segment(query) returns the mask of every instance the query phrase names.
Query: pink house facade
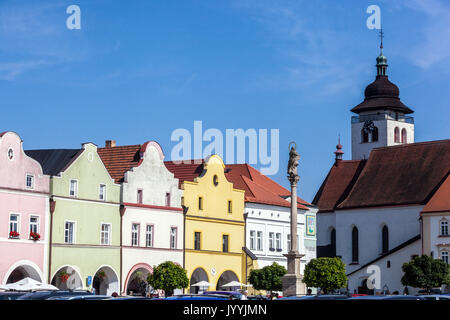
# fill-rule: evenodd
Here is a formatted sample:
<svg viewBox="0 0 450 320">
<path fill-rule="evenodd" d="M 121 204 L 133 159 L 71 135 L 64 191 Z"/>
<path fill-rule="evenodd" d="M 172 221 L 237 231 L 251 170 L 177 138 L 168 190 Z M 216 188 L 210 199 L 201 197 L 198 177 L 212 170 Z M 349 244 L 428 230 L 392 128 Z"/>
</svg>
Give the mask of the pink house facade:
<svg viewBox="0 0 450 320">
<path fill-rule="evenodd" d="M 21 137 L 13 132 L 2 132 L 0 136 L 0 284 L 13 283 L 25 277 L 30 277 L 41 282 L 46 282 L 48 251 L 48 237 L 47 232 L 49 205 L 49 176 L 43 174 L 42 166 L 36 161 L 25 154 L 23 150 Z"/>
</svg>

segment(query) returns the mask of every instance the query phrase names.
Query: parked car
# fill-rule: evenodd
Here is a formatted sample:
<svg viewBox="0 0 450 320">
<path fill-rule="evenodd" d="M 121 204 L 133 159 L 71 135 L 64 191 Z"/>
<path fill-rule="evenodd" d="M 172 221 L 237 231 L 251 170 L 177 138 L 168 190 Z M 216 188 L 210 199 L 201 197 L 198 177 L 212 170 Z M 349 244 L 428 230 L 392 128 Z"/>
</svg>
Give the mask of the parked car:
<svg viewBox="0 0 450 320">
<path fill-rule="evenodd" d="M 225 295 L 230 297 L 230 299 L 235 300 L 243 300 L 243 294 L 239 292 L 235 291 L 206 291 L 202 293 L 205 294 L 212 294 Z"/>
<path fill-rule="evenodd" d="M 441 295 L 435 294 L 437 295 L 421 295 L 420 297 L 424 298 L 426 300 L 450 300 L 450 295 Z"/>
<path fill-rule="evenodd" d="M 383 300 L 385 296 L 377 295 L 365 295 L 361 296 L 353 296 L 348 300 Z"/>
<path fill-rule="evenodd" d="M 25 294 L 18 298 L 17 300 L 46 300 L 52 297 L 70 296 L 83 295 L 93 295 L 93 293 L 86 291 L 81 290 L 77 291 L 66 291 L 61 290 L 57 291 L 38 291 L 30 293 Z"/>
<path fill-rule="evenodd" d="M 419 296 L 405 295 L 391 295 L 389 296 L 384 296 L 383 300 L 425 300 L 424 298 Z"/>
<path fill-rule="evenodd" d="M 0 292 L 0 300 L 15 300 L 22 296 L 23 295 L 27 293 L 28 292 L 18 292 L 8 291 L 6 292 Z"/>
<path fill-rule="evenodd" d="M 155 298 L 146 297 L 140 296 L 122 296 L 124 297 L 120 297 L 112 298 L 112 300 L 155 300 Z"/>
<path fill-rule="evenodd" d="M 212 294 L 188 294 L 184 295 L 178 295 L 165 298 L 165 300 L 229 300 L 232 298 L 228 295 Z"/>
<path fill-rule="evenodd" d="M 345 300 L 349 299 L 349 296 L 340 294 L 323 294 L 321 295 L 313 295 L 297 296 L 293 296 L 285 297 L 277 299 L 278 300 Z"/>
<path fill-rule="evenodd" d="M 47 300 L 108 300 L 113 299 L 113 297 L 104 295 L 95 295 L 91 294 L 89 295 L 77 295 L 71 296 L 73 295 L 63 296 L 56 296 L 45 299 Z"/>
<path fill-rule="evenodd" d="M 248 298 L 246 299 L 251 300 L 270 300 L 267 296 L 263 295 L 251 295 L 246 297 Z"/>
</svg>

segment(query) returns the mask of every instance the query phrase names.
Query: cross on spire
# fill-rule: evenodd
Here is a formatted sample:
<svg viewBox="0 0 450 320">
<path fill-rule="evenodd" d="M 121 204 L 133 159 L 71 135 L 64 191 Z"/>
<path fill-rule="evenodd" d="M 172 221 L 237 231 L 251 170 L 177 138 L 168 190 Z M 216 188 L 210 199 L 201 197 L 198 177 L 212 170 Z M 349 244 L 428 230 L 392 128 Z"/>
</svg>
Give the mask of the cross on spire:
<svg viewBox="0 0 450 320">
<path fill-rule="evenodd" d="M 384 34 L 383 29 L 381 26 L 380 35 L 380 49 L 383 49 L 383 42 Z"/>
</svg>

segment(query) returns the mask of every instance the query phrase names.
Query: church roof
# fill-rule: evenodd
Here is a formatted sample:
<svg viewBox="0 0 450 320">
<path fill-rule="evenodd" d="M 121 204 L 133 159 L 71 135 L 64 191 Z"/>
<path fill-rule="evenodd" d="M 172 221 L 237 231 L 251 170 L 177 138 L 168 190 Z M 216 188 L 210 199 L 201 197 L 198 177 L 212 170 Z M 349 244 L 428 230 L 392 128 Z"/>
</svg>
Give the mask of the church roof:
<svg viewBox="0 0 450 320">
<path fill-rule="evenodd" d="M 337 167 L 333 166 L 313 201 L 319 208 L 319 212 L 331 211 L 337 209 L 344 209 L 370 207 L 419 204 L 426 204 L 446 178 L 450 170 L 450 140 L 433 141 L 378 148 L 373 149 L 367 161 L 362 170 L 352 169 L 352 161 L 341 161 Z"/>
<path fill-rule="evenodd" d="M 428 202 L 421 212 L 425 213 L 436 212 L 450 211 L 450 177 L 449 174 L 442 184 L 433 196 Z"/>
<path fill-rule="evenodd" d="M 407 114 L 413 113 L 414 111 L 402 103 L 399 97 L 399 90 L 397 86 L 393 83 L 389 81 L 387 76 L 377 76 L 375 81 L 368 85 L 365 90 L 365 100 L 350 110 L 358 114 L 365 111 L 387 110 L 391 110 Z"/>
</svg>

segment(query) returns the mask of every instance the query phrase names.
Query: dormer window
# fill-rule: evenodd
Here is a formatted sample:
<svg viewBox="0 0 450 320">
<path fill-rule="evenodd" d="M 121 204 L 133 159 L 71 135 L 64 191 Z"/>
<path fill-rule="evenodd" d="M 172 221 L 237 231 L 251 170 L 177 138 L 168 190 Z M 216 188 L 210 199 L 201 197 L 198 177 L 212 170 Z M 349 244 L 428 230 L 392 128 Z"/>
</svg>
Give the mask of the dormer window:
<svg viewBox="0 0 450 320">
<path fill-rule="evenodd" d="M 171 203 L 171 194 L 169 191 L 167 194 L 166 192 L 165 199 L 165 205 L 168 207 L 170 207 Z"/>
<path fill-rule="evenodd" d="M 9 148 L 8 151 L 7 155 L 9 160 L 13 160 L 14 154 L 14 152 L 12 148 Z"/>
<path fill-rule="evenodd" d="M 143 202 L 143 191 L 142 189 L 138 189 L 137 192 L 137 202 L 138 204 L 142 204 Z"/>
</svg>

